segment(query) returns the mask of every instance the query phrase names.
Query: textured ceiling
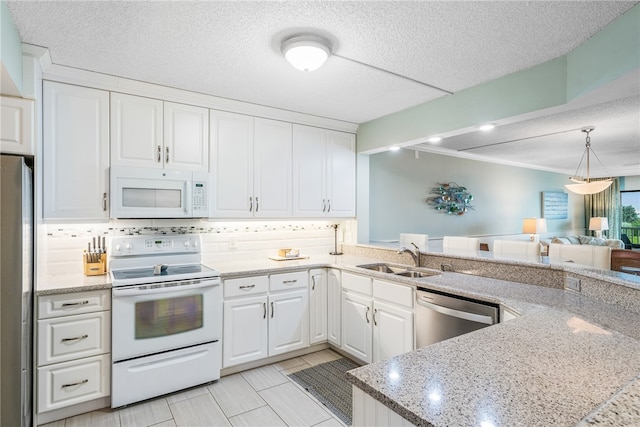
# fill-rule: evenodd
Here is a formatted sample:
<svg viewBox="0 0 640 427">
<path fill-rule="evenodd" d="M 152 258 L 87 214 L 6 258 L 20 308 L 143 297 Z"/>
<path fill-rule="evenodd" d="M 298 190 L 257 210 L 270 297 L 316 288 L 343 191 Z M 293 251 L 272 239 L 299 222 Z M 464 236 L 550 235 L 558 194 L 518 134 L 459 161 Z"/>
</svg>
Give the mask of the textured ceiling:
<svg viewBox="0 0 640 427">
<path fill-rule="evenodd" d="M 7 1 L 8 6 L 23 42 L 49 48 L 52 63 L 268 106 L 356 123 L 361 123 L 444 96 L 443 92 L 345 59 L 359 61 L 454 93 L 461 90 L 561 56 L 574 49 L 637 3 L 612 1 L 392 1 L 151 1 Z M 282 38 L 302 31 L 312 31 L 331 39 L 335 53 L 323 67 L 311 73 L 301 73 L 284 61 L 279 48 Z M 546 133 L 534 125 L 525 128 L 534 136 Z M 544 125 L 560 127 L 559 120 L 548 119 Z M 491 149 L 485 148 L 476 152 L 491 155 Z M 566 120 L 562 126 L 581 127 Z"/>
</svg>

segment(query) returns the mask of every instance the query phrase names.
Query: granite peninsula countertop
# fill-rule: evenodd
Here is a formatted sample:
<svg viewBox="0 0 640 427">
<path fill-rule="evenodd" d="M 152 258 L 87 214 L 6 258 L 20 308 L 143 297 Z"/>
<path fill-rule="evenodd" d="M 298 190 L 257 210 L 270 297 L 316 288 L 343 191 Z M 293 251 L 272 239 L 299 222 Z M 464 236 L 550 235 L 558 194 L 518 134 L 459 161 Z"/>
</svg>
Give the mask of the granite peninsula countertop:
<svg viewBox="0 0 640 427">
<path fill-rule="evenodd" d="M 640 310 L 628 310 L 590 298 L 580 293 L 553 287 L 538 286 L 451 272 L 415 279 L 392 276 L 395 281 L 504 305 L 521 316 L 515 319 L 350 371 L 347 377 L 351 382 L 414 424 L 430 426 L 577 426 L 601 425 L 605 426 L 640 425 Z M 336 256 L 324 255 L 298 260 L 274 261 L 270 259 L 223 262 L 205 259 L 204 263 L 214 267 L 226 278 L 291 271 L 300 269 L 334 267 L 383 279 L 390 279 L 389 275 L 355 267 L 381 261 L 374 257 L 348 255 Z M 109 275 L 86 277 L 81 274 L 45 276 L 38 281 L 36 295 L 42 295 L 111 288 Z M 622 282 L 634 291 L 640 290 L 632 280 L 629 284 L 616 275 L 613 280 Z M 545 265 L 540 271 L 564 268 Z"/>
</svg>

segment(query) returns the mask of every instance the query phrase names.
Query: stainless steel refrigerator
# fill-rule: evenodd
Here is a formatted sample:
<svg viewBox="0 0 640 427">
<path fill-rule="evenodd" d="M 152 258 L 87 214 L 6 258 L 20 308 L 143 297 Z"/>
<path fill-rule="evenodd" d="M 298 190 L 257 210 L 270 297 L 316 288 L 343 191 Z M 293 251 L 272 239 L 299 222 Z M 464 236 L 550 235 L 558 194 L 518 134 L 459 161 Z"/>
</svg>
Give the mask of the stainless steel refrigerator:
<svg viewBox="0 0 640 427">
<path fill-rule="evenodd" d="M 0 160 L 0 363 L 0 426 L 30 426 L 32 422 L 32 296 L 34 271 L 33 264 L 33 207 L 32 170 L 27 164 L 27 159 L 19 156 L 1 155 Z"/>
</svg>

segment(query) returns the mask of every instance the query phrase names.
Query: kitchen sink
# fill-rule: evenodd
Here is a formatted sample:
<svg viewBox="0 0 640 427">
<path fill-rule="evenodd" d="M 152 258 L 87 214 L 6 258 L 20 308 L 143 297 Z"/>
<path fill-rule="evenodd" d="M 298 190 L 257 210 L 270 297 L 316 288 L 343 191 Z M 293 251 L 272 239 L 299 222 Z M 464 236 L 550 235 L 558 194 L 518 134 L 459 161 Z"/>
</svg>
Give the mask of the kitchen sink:
<svg viewBox="0 0 640 427">
<path fill-rule="evenodd" d="M 416 278 L 426 277 L 440 274 L 439 271 L 429 269 L 382 263 L 372 264 L 358 265 L 357 267 L 379 272 L 386 273 L 398 276 Z"/>
</svg>

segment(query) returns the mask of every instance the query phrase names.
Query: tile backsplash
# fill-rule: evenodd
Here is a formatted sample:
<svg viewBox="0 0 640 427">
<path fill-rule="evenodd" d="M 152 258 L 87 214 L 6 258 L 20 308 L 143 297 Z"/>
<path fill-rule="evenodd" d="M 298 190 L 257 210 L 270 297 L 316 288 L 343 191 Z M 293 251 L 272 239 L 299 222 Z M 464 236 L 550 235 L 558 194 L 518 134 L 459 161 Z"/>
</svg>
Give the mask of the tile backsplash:
<svg viewBox="0 0 640 427">
<path fill-rule="evenodd" d="M 196 220 L 146 220 L 128 221 L 114 220 L 108 223 L 92 224 L 42 224 L 38 226 L 37 257 L 38 277 L 44 277 L 51 274 L 82 273 L 82 254 L 88 243 L 93 237 L 102 236 L 108 237 L 122 235 L 185 234 L 200 234 L 202 241 L 202 256 L 211 264 L 242 259 L 265 258 L 271 255 L 276 255 L 278 248 L 299 248 L 304 255 L 324 254 L 332 250 L 334 245 L 334 229 L 331 224 L 339 224 L 338 233 L 338 244 L 355 242 L 355 220 L 261 221 L 226 222 Z"/>
</svg>

